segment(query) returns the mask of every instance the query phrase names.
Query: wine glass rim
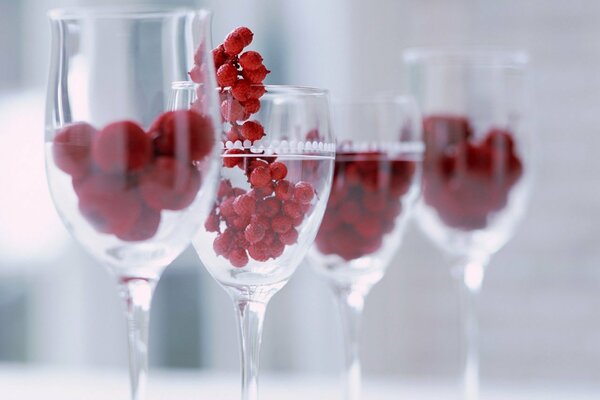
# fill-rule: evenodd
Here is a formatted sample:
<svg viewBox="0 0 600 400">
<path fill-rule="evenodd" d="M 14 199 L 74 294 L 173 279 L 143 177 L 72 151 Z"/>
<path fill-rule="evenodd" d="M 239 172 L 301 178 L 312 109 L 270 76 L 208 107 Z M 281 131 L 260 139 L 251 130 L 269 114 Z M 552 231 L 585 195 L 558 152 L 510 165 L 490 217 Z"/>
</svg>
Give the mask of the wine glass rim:
<svg viewBox="0 0 600 400">
<path fill-rule="evenodd" d="M 191 14 L 198 14 L 201 16 L 207 16 L 212 13 L 208 10 L 199 8 L 183 7 L 177 7 L 145 5 L 131 5 L 129 6 L 89 6 L 75 7 L 55 8 L 48 11 L 47 16 L 52 20 L 94 19 L 101 19 L 124 18 L 133 19 L 154 18 L 181 16 Z"/>
<path fill-rule="evenodd" d="M 436 64 L 456 65 L 464 64 L 480 66 L 512 66 L 516 67 L 528 65 L 529 61 L 529 55 L 527 50 L 502 47 L 498 46 L 465 46 L 461 47 L 411 47 L 404 50 L 402 54 L 404 62 L 409 63 L 417 63 L 430 62 Z"/>
<path fill-rule="evenodd" d="M 393 103 L 405 105 L 415 105 L 416 101 L 414 97 L 407 94 L 385 93 L 378 93 L 365 96 L 332 96 L 330 101 L 332 105 L 353 106 L 353 105 L 362 106 L 372 104 L 376 105 L 379 104 L 388 104 Z"/>
<path fill-rule="evenodd" d="M 250 86 L 264 86 L 266 90 L 265 95 L 274 94 L 274 93 L 285 94 L 310 95 L 321 96 L 328 95 L 328 90 L 320 88 L 306 86 L 288 85 L 271 85 L 253 84 Z M 172 87 L 176 89 L 182 89 L 188 87 L 194 87 L 202 84 L 199 84 L 189 80 L 187 81 L 176 81 L 172 83 Z M 217 88 L 218 91 L 222 89 Z"/>
</svg>

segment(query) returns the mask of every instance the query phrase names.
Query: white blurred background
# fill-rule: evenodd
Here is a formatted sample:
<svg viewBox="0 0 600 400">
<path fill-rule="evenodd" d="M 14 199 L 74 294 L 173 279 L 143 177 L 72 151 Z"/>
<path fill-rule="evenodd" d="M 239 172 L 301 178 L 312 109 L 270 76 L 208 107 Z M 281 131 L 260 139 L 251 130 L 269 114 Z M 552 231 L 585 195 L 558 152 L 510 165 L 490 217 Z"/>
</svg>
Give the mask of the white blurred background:
<svg viewBox="0 0 600 400">
<path fill-rule="evenodd" d="M 254 48 L 262 52 L 272 72 L 267 82 L 328 87 L 334 96 L 358 96 L 381 90 L 402 91 L 400 52 L 413 45 L 491 44 L 528 49 L 532 54 L 539 155 L 537 176 L 531 207 L 516 236 L 491 262 L 481 297 L 482 378 L 501 381 L 597 382 L 600 378 L 600 228 L 600 158 L 594 149 L 600 146 L 600 3 L 596 0 L 461 1 L 433 0 L 260 0 L 166 1 L 147 2 L 204 6 L 214 11 L 213 42 L 218 44 L 232 28 L 243 24 L 255 30 Z M 44 14 L 52 7 L 112 3 L 88 0 L 0 0 L 0 259 L 0 362 L 58 367 L 125 368 L 125 328 L 114 285 L 107 272 L 83 252 L 68 235 L 54 211 L 46 189 L 42 155 L 44 94 L 49 54 L 49 29 Z M 395 263 L 367 300 L 361 353 L 366 377 L 381 376 L 404 378 L 453 378 L 458 372 L 458 338 L 457 295 L 443 255 L 412 225 Z M 238 371 L 236 328 L 229 299 L 202 268 L 195 254 L 189 249 L 167 270 L 159 286 L 154 305 L 151 338 L 152 364 L 156 367 Z M 261 365 L 263 370 L 335 375 L 341 351 L 336 313 L 326 287 L 305 264 L 284 290 L 274 298 L 267 315 Z"/>
</svg>

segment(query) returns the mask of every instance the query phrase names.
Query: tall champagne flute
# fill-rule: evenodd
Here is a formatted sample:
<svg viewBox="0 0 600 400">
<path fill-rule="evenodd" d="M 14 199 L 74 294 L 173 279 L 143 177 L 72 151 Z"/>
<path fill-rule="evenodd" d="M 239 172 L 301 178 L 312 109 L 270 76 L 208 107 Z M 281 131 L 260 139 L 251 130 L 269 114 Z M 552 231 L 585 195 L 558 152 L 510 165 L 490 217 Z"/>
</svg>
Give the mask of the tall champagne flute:
<svg viewBox="0 0 600 400">
<path fill-rule="evenodd" d="M 344 383 L 344 400 L 358 400 L 360 396 L 361 372 L 359 354 L 359 326 L 365 298 L 373 286 L 383 278 L 386 269 L 391 263 L 401 243 L 403 232 L 413 204 L 417 197 L 420 180 L 420 162 L 422 157 L 421 122 L 415 101 L 410 97 L 390 96 L 368 99 L 332 102 L 332 124 L 338 143 L 332 187 L 324 218 L 310 253 L 311 265 L 329 284 L 335 296 L 341 316 L 345 351 L 345 366 L 342 374 Z"/>
<path fill-rule="evenodd" d="M 133 8 L 90 8 L 51 11 L 52 49 L 46 113 L 46 164 L 48 183 L 56 208 L 67 228 L 79 243 L 115 276 L 125 308 L 128 329 L 131 396 L 133 400 L 144 400 L 148 358 L 148 325 L 152 295 L 163 270 L 187 247 L 200 224 L 199 220 L 208 214 L 215 196 L 218 173 L 218 148 L 216 142 L 221 133 L 213 73 L 207 73 L 195 90 L 204 94 L 203 106 L 191 110 L 191 104 L 177 107 L 172 84 L 186 78 L 192 65 L 199 64 L 212 71 L 212 58 L 210 54 L 210 14 L 204 10 Z"/>
<path fill-rule="evenodd" d="M 221 181 L 212 213 L 194 239 L 193 244 L 203 264 L 212 276 L 232 298 L 239 325 L 242 378 L 242 400 L 258 400 L 258 367 L 263 321 L 267 305 L 273 295 L 286 284 L 308 250 L 319 228 L 329 194 L 335 151 L 335 145 L 329 127 L 329 112 L 326 92 L 319 89 L 288 86 L 257 86 L 261 93 L 259 111 L 249 121 L 243 122 L 248 116 L 233 117 L 223 105 L 222 112 L 226 123 L 220 174 Z M 266 135 L 259 140 L 235 140 L 239 128 L 261 125 Z M 237 100 L 226 90 L 221 93 L 224 106 L 234 104 Z"/>
<path fill-rule="evenodd" d="M 478 398 L 479 389 L 478 332 L 476 313 L 476 299 L 481 287 L 485 268 L 491 256 L 509 240 L 524 213 L 531 180 L 531 117 L 528 105 L 528 58 L 525 52 L 481 49 L 452 50 L 446 49 L 411 49 L 403 53 L 409 88 L 416 97 L 423 112 L 424 139 L 426 144 L 423 179 L 423 196 L 418 208 L 418 222 L 425 232 L 435 243 L 458 259 L 453 270 L 461 289 L 461 310 L 464 328 L 463 390 L 465 399 L 474 400 Z"/>
</svg>

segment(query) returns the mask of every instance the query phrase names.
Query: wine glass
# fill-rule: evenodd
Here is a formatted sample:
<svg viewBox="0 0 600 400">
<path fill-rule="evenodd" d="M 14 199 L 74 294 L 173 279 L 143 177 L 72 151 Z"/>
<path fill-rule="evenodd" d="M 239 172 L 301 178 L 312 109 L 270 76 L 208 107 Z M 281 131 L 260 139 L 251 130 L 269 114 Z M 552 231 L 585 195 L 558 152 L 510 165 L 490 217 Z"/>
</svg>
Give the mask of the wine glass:
<svg viewBox="0 0 600 400">
<path fill-rule="evenodd" d="M 420 169 L 423 147 L 421 136 L 421 119 L 415 102 L 411 97 L 393 96 L 378 96 L 371 99 L 332 102 L 332 125 L 338 140 L 332 188 L 323 220 L 310 254 L 311 264 L 321 277 L 325 278 L 334 293 L 340 312 L 343 328 L 345 364 L 343 372 L 344 399 L 356 400 L 360 398 L 361 373 L 359 355 L 359 326 L 365 298 L 375 283 L 380 282 L 400 245 L 405 226 L 419 191 Z"/>
<path fill-rule="evenodd" d="M 46 167 L 49 186 L 56 209 L 69 231 L 86 250 L 115 276 L 124 305 L 128 328 L 131 399 L 144 399 L 148 362 L 148 325 L 152 295 L 163 270 L 188 246 L 202 219 L 208 215 L 216 192 L 219 164 L 217 140 L 220 136 L 220 122 L 213 74 L 207 73 L 196 89 L 204 95 L 203 107 L 194 108 L 177 101 L 172 84 L 187 78 L 194 65 L 213 71 L 209 40 L 210 14 L 204 10 L 139 8 L 87 8 L 81 9 L 52 10 L 49 14 L 52 31 L 52 49 L 46 113 Z"/>
<path fill-rule="evenodd" d="M 260 107 L 251 119 L 248 113 L 235 115 L 239 105 L 229 90 L 222 90 L 222 115 L 225 122 L 225 134 L 222 141 L 222 165 L 217 198 L 210 216 L 193 240 L 194 247 L 207 270 L 232 298 L 239 324 L 242 378 L 242 400 L 254 400 L 258 398 L 258 370 L 262 328 L 266 307 L 272 296 L 286 284 L 308 250 L 319 228 L 330 190 L 335 152 L 335 145 L 329 127 L 329 112 L 326 92 L 320 89 L 288 86 L 268 86 L 256 85 L 252 87 L 259 92 Z M 251 128 L 265 134 L 253 135 L 246 131 Z M 242 140 L 244 132 L 256 140 Z"/>
<path fill-rule="evenodd" d="M 482 283 L 485 268 L 491 256 L 509 240 L 524 213 L 531 180 L 531 142 L 532 130 L 528 105 L 528 56 L 525 52 L 483 49 L 410 49 L 403 54 L 410 91 L 416 96 L 424 116 L 423 131 L 426 148 L 424 160 L 422 201 L 418 205 L 418 222 L 426 234 L 438 245 L 457 259 L 453 271 L 461 289 L 461 312 L 464 319 L 464 344 L 465 348 L 463 378 L 464 399 L 477 400 L 479 390 L 477 338 L 476 299 Z"/>
</svg>

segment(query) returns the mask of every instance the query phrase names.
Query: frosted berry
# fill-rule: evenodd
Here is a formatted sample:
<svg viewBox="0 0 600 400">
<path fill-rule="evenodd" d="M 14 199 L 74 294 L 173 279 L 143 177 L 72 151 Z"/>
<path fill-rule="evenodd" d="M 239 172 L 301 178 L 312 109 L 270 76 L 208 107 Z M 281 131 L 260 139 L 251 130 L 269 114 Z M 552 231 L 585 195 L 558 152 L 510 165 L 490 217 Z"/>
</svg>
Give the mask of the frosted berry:
<svg viewBox="0 0 600 400">
<path fill-rule="evenodd" d="M 246 27 L 237 27 L 233 32 L 237 34 L 242 40 L 245 48 L 247 46 L 252 42 L 254 33 L 248 28 Z"/>
<path fill-rule="evenodd" d="M 243 194 L 236 197 L 233 203 L 234 209 L 237 215 L 242 216 L 251 216 L 255 212 L 256 206 L 256 200 L 251 196 L 247 194 Z"/>
<path fill-rule="evenodd" d="M 280 180 L 284 179 L 287 175 L 288 170 L 285 164 L 281 162 L 273 162 L 273 163 L 269 165 L 270 171 L 271 171 L 271 175 L 274 180 Z"/>
<path fill-rule="evenodd" d="M 292 219 L 287 216 L 281 214 L 274 217 L 271 222 L 271 226 L 274 232 L 281 234 L 286 232 L 292 228 Z"/>
<path fill-rule="evenodd" d="M 271 175 L 269 169 L 261 166 L 253 170 L 250 176 L 250 182 L 253 186 L 258 187 L 268 186 L 271 182 Z"/>
<path fill-rule="evenodd" d="M 250 99 L 259 99 L 266 91 L 266 89 L 264 85 L 260 84 L 254 84 L 250 86 L 249 87 L 248 91 L 249 89 L 248 95 Z"/>
<path fill-rule="evenodd" d="M 275 193 L 277 198 L 281 200 L 290 200 L 294 195 L 294 187 L 289 181 L 285 180 L 278 181 L 275 187 Z"/>
<path fill-rule="evenodd" d="M 264 238 L 266 229 L 262 224 L 256 223 L 251 223 L 244 229 L 244 235 L 247 241 L 252 244 L 260 241 Z"/>
<path fill-rule="evenodd" d="M 151 141 L 144 131 L 137 123 L 130 121 L 122 121 L 109 124 L 105 127 L 95 136 L 92 146 L 92 157 L 94 161 L 104 172 L 111 173 L 122 173 L 138 171 L 143 169 L 149 162 L 152 156 L 152 146 Z"/>
<path fill-rule="evenodd" d="M 298 203 L 295 202 L 290 200 L 291 201 L 285 201 L 283 205 L 283 209 L 285 214 L 291 218 L 294 219 L 303 216 L 303 213 Z"/>
<path fill-rule="evenodd" d="M 233 266 L 237 268 L 241 268 L 247 265 L 248 261 L 249 261 L 248 256 L 245 249 L 240 248 L 236 248 L 232 250 L 231 250 L 229 254 L 228 255 L 229 260 Z"/>
<path fill-rule="evenodd" d="M 259 140 L 265 135 L 263 126 L 259 122 L 255 121 L 246 121 L 241 128 L 241 133 L 244 138 L 248 140 L 253 141 Z"/>
<path fill-rule="evenodd" d="M 233 31 L 227 35 L 223 44 L 224 48 L 226 54 L 230 56 L 236 56 L 242 51 L 245 46 L 244 41 L 241 35 L 235 31 Z"/>
<path fill-rule="evenodd" d="M 225 197 L 229 196 L 232 191 L 232 186 L 231 182 L 227 179 L 224 179 L 220 181 L 217 192 L 217 198 L 221 199 Z"/>
<path fill-rule="evenodd" d="M 253 95 L 253 90 L 251 83 L 244 79 L 239 80 L 233 85 L 231 93 L 235 99 L 241 102 L 244 102 L 252 98 L 259 98 Z"/>
<path fill-rule="evenodd" d="M 212 50 L 213 59 L 215 64 L 215 69 L 218 69 L 219 67 L 227 62 L 228 58 L 227 54 L 225 52 L 224 46 L 221 44 L 216 48 Z"/>
<path fill-rule="evenodd" d="M 91 148 L 92 140 L 97 131 L 94 127 L 84 122 L 79 122 L 65 126 L 59 131 L 55 137 L 52 145 L 53 159 L 58 168 L 67 173 L 76 179 L 82 178 L 87 174 L 91 164 Z"/>
<path fill-rule="evenodd" d="M 194 65 L 188 74 L 189 74 L 191 80 L 196 83 L 203 83 L 205 80 L 206 76 L 205 71 L 203 66 L 199 65 Z"/>
<path fill-rule="evenodd" d="M 251 114 L 257 113 L 260 109 L 260 101 L 257 99 L 250 99 L 242 103 L 246 113 Z"/>
<path fill-rule="evenodd" d="M 222 87 L 229 87 L 234 85 L 237 80 L 238 72 L 236 68 L 231 64 L 224 64 L 218 68 L 217 73 L 217 84 Z"/>
<path fill-rule="evenodd" d="M 236 215 L 233 203 L 235 199 L 232 197 L 231 197 L 224 199 L 221 203 L 219 209 L 222 216 L 227 217 L 234 216 Z"/>
<path fill-rule="evenodd" d="M 244 150 L 240 149 L 228 149 L 225 153 L 225 157 L 223 157 L 223 164 L 225 167 L 232 168 L 243 163 L 244 158 L 242 157 L 238 157 L 235 155 L 244 154 Z"/>
<path fill-rule="evenodd" d="M 228 132 L 226 134 L 226 138 L 228 141 L 235 142 L 239 140 L 242 140 L 242 138 L 240 134 L 239 129 L 237 126 L 232 126 Z"/>
<path fill-rule="evenodd" d="M 250 257 L 257 261 L 262 262 L 267 261 L 270 257 L 270 253 L 269 248 L 266 244 L 262 243 L 255 243 L 250 245 L 248 249 L 248 254 L 249 252 Z"/>
<path fill-rule="evenodd" d="M 300 181 L 295 185 L 294 194 L 294 199 L 300 203 L 307 204 L 311 202 L 314 196 L 314 190 L 313 186 L 309 183 L 304 181 Z"/>
<path fill-rule="evenodd" d="M 209 215 L 206 220 L 204 225 L 205 229 L 209 232 L 219 232 L 220 222 L 219 216 L 215 213 L 217 212 L 213 211 Z"/>
<path fill-rule="evenodd" d="M 270 246 L 269 251 L 270 249 L 270 256 L 275 259 L 276 258 L 280 257 L 283 253 L 285 249 L 285 245 L 280 241 L 279 240 L 275 240 Z"/>
<path fill-rule="evenodd" d="M 242 74 L 243 78 L 252 84 L 261 84 L 270 72 L 263 66 L 262 66 L 255 70 L 249 70 L 243 69 Z"/>
<path fill-rule="evenodd" d="M 258 52 L 254 51 L 247 51 L 240 55 L 239 59 L 239 63 L 242 68 L 247 71 L 259 69 L 263 64 L 263 58 Z"/>
<path fill-rule="evenodd" d="M 243 105 L 238 101 L 234 99 L 225 99 L 221 104 L 220 109 L 222 117 L 225 121 L 233 123 L 234 122 L 246 119 L 248 115 Z"/>
<path fill-rule="evenodd" d="M 286 232 L 279 234 L 279 238 L 282 243 L 286 245 L 292 245 L 296 243 L 298 239 L 298 232 L 296 229 L 292 228 Z"/>
</svg>

